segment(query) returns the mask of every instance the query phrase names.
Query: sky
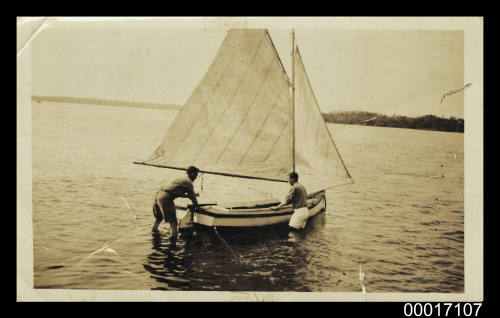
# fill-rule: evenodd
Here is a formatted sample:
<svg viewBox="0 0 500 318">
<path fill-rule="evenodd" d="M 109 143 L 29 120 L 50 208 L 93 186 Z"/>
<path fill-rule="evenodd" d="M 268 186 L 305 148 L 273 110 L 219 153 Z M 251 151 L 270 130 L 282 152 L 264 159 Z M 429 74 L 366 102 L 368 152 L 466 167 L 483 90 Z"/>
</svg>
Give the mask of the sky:
<svg viewBox="0 0 500 318">
<path fill-rule="evenodd" d="M 38 33 L 32 43 L 32 95 L 97 98 L 126 101 L 183 105 L 202 78 L 216 54 L 229 27 L 244 27 L 249 25 L 216 23 L 192 24 L 181 23 L 175 20 L 164 23 L 141 21 L 115 23 L 103 21 L 81 22 L 76 18 L 54 21 Z M 305 66 L 320 107 L 323 112 L 353 110 L 412 116 L 431 114 L 448 117 L 464 117 L 464 92 L 447 96 L 441 101 L 444 94 L 464 87 L 464 33 L 460 30 L 363 29 L 356 27 L 337 29 L 322 27 L 321 23 L 310 22 L 294 25 L 296 38 Z M 269 32 L 287 72 L 291 77 L 291 28 L 272 27 Z"/>
</svg>

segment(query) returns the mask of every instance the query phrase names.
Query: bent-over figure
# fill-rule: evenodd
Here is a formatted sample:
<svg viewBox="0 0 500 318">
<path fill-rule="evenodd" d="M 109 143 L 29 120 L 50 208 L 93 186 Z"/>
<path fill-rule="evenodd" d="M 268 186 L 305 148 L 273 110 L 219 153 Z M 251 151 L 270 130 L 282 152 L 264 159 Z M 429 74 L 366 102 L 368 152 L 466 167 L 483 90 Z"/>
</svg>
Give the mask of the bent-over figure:
<svg viewBox="0 0 500 318">
<path fill-rule="evenodd" d="M 153 213 L 156 219 L 153 229 L 155 231 L 157 230 L 160 223 L 164 220 L 170 224 L 170 238 L 174 238 L 177 237 L 177 229 L 178 225 L 174 200 L 179 197 L 188 197 L 192 202 L 195 209 L 198 205 L 196 197 L 198 194 L 194 192 L 193 181 L 198 177 L 199 169 L 191 165 L 186 171 L 188 176 L 176 178 L 165 186 L 162 186 L 155 196 L 155 199 L 153 205 Z"/>
</svg>

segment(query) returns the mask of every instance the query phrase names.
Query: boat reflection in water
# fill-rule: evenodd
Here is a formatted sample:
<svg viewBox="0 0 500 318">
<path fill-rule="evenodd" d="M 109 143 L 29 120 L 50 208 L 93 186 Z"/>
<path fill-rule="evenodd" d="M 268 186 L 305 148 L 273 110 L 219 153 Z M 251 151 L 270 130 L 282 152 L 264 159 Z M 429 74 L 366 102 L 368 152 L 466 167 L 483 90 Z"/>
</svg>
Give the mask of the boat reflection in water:
<svg viewBox="0 0 500 318">
<path fill-rule="evenodd" d="M 321 236 L 325 223 L 325 213 L 320 214 L 309 219 L 306 228 L 300 231 L 293 231 L 285 227 L 271 227 L 266 229 L 230 232 L 226 231 L 222 232 L 216 228 L 199 228 L 191 235 L 182 235 L 176 240 L 168 239 L 168 233 L 152 232 L 152 252 L 143 266 L 157 283 L 152 289 L 161 290 L 200 290 L 247 291 L 310 291 L 304 285 L 304 279 L 309 263 L 309 248 L 307 242 L 312 238 L 317 239 Z"/>
</svg>

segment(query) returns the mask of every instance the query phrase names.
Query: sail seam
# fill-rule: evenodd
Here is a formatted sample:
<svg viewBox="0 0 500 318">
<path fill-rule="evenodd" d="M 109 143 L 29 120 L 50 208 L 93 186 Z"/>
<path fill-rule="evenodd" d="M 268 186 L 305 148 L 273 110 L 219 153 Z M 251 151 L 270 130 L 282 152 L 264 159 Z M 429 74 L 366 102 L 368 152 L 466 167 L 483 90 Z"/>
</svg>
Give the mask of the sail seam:
<svg viewBox="0 0 500 318">
<path fill-rule="evenodd" d="M 305 73 L 305 68 L 303 64 L 301 56 L 298 47 L 295 53 L 299 56 L 299 60 L 301 64 L 301 66 L 304 70 L 304 73 L 310 88 L 311 88 L 312 94 L 313 97 L 315 101 L 315 106 L 321 115 L 321 111 L 317 102 L 317 100 L 312 89 L 310 81 L 306 72 Z M 349 178 L 352 178 L 350 174 L 345 165 L 336 145 L 326 124 L 323 119 L 323 123 L 329 135 L 331 141 L 334 147 L 343 166 Z"/>
<path fill-rule="evenodd" d="M 274 149 L 274 148 L 281 138 L 281 137 L 286 129 L 288 125 L 287 123 L 283 128 L 279 135 L 278 139 L 276 141 L 273 145 L 272 149 Z M 289 162 L 288 166 L 291 167 L 292 163 L 292 160 L 290 156 L 288 156 L 288 162 Z M 266 161 L 269 156 L 270 156 L 271 152 L 271 150 L 266 157 Z M 276 175 L 278 176 L 281 172 L 282 171 L 278 171 Z M 286 170 L 289 171 L 289 169 Z M 291 121 L 290 124 L 291 126 Z"/>
<path fill-rule="evenodd" d="M 298 112 L 291 111 L 286 105 L 290 100 L 290 81 L 267 30 L 240 29 L 229 32 L 216 58 L 170 127 L 172 131 L 168 132 L 149 161 L 162 167 L 176 169 L 186 161 L 203 166 L 215 174 L 267 180 L 282 180 L 289 169 L 295 166 L 294 155 L 298 157 L 301 167 L 299 172 L 307 175 L 309 167 L 313 173 L 326 173 L 325 177 L 348 177 L 353 181 L 332 137 L 333 127 L 331 133 L 327 124 L 324 120 L 298 48 L 293 54 L 293 62 L 300 61 L 293 69 L 299 73 L 291 85 L 299 84 L 297 98 L 299 102 Z M 294 119 L 298 119 L 298 135 L 300 145 L 296 148 L 293 142 L 295 130 L 289 131 L 294 125 Z M 291 146 L 293 155 L 286 155 Z M 288 142 L 292 137 L 292 145 Z"/>
<path fill-rule="evenodd" d="M 249 151 L 252 147 L 255 141 L 259 137 L 260 133 L 267 122 L 269 118 L 270 115 L 274 109 L 278 102 L 279 98 L 281 94 L 279 95 L 278 95 L 275 101 L 275 102 L 268 113 L 265 119 L 261 125 L 261 127 L 260 127 L 246 151 L 240 159 L 239 163 L 241 163 L 248 153 Z"/>
<path fill-rule="evenodd" d="M 265 126 L 270 117 L 271 114 L 275 108 L 278 103 L 279 100 L 282 95 L 281 91 L 283 91 L 283 88 L 282 88 L 280 92 L 280 94 L 278 94 L 275 102 L 268 113 L 265 119 L 251 143 L 247 149 L 245 153 L 241 159 L 240 159 L 239 163 L 241 163 L 248 153 L 249 151 L 253 146 L 255 142 L 258 138 L 259 137 L 262 130 Z M 289 89 L 288 88 L 287 85 L 286 87 L 283 87 Z"/>
<path fill-rule="evenodd" d="M 199 150 L 194 157 L 194 161 L 195 160 L 199 157 L 198 156 L 202 151 L 212 135 L 218 126 L 219 123 L 224 116 L 226 112 L 231 106 L 235 96 L 240 88 L 242 83 L 248 74 L 260 48 L 264 37 L 261 37 L 261 38 L 252 58 L 251 62 L 248 67 L 246 71 L 244 76 L 241 79 L 233 93 L 229 102 L 222 113 L 219 117 L 214 127 L 210 132 L 205 139 L 205 141 L 202 145 Z"/>
<path fill-rule="evenodd" d="M 231 143 L 233 139 L 240 130 L 241 127 L 252 107 L 252 106 L 257 98 L 261 92 L 264 85 L 267 81 L 269 77 L 269 74 L 271 74 L 271 70 L 273 65 L 273 60 L 272 58 L 270 64 L 269 62 L 269 67 L 267 67 L 266 75 L 264 81 L 263 80 L 259 89 L 254 96 L 245 113 L 240 121 L 238 127 L 232 135 L 230 139 L 228 141 L 222 152 L 219 155 L 215 162 L 216 164 L 225 152 L 228 147 Z"/>
<path fill-rule="evenodd" d="M 281 130 L 281 131 L 270 150 L 268 152 L 265 158 L 262 162 L 265 162 L 269 157 L 272 152 L 272 151 L 278 142 L 280 140 L 283 133 L 283 132 L 288 125 L 289 122 L 285 122 L 285 124 Z"/>
<path fill-rule="evenodd" d="M 201 108 L 200 111 L 193 122 L 196 123 L 198 119 L 204 112 L 208 103 L 209 103 L 214 93 L 218 87 L 223 78 L 233 61 L 235 57 L 240 50 L 242 41 L 244 37 L 241 37 L 236 50 L 234 52 L 229 63 L 227 63 L 216 84 L 212 90 L 210 94 Z M 176 149 L 169 157 L 175 156 L 181 147 L 184 143 L 191 132 L 191 130 L 188 130 L 181 142 Z M 207 72 L 195 90 L 196 91 L 201 83 L 203 83 L 209 71 Z M 176 121 L 170 126 L 172 127 Z M 181 118 L 179 115 L 177 118 Z M 195 94 L 193 92 L 192 96 Z M 183 108 L 187 106 L 185 105 Z"/>
<path fill-rule="evenodd" d="M 310 99 L 310 95 L 309 91 L 303 92 L 305 91 L 300 92 L 301 102 L 305 105 L 309 105 Z M 306 123 L 306 127 L 310 127 L 309 123 L 311 115 L 312 110 L 310 107 L 306 107 L 306 112 L 305 116 L 306 118 L 304 122 Z M 301 83 L 302 87 L 306 86 L 304 76 L 300 76 L 304 73 L 302 64 L 298 66 L 301 67 L 302 72 L 299 76 L 299 82 Z M 307 143 L 307 146 L 305 150 L 303 146 L 302 152 L 305 152 L 306 154 L 311 152 L 312 148 L 310 143 Z M 307 163 L 307 166 L 311 168 L 312 170 L 316 170 L 309 164 L 311 163 Z M 309 135 L 311 134 L 307 134 L 306 137 L 313 137 Z M 306 134 L 305 130 L 303 134 L 303 135 Z"/>
<path fill-rule="evenodd" d="M 311 114 L 313 113 L 313 109 L 311 107 L 307 107 L 307 112 L 306 127 L 310 127 L 313 126 L 309 124 L 311 119 Z M 311 101 L 310 91 L 309 89 L 305 95 L 304 93 L 304 103 L 307 105 L 309 105 Z M 312 152 L 312 148 L 311 143 L 308 143 L 308 150 Z M 302 70 L 303 70 L 302 74 L 304 73 L 304 69 L 302 65 L 301 66 Z M 311 164 L 308 165 L 314 170 L 313 166 L 311 166 Z M 306 79 L 302 78 L 302 81 L 305 82 L 305 80 Z M 311 134 L 310 130 L 309 133 L 310 134 Z"/>
</svg>

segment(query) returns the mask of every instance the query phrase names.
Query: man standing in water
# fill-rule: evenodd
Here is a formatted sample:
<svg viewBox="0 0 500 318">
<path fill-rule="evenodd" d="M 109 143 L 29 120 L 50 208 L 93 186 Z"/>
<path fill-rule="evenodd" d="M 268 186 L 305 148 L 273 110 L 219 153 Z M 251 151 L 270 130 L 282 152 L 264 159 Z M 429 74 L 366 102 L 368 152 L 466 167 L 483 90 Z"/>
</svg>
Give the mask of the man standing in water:
<svg viewBox="0 0 500 318">
<path fill-rule="evenodd" d="M 291 172 L 289 175 L 289 182 L 291 186 L 290 190 L 284 201 L 277 206 L 272 208 L 273 210 L 280 208 L 285 205 L 292 204 L 295 211 L 290 222 L 290 226 L 298 228 L 304 227 L 306 222 L 308 213 L 307 204 L 307 193 L 305 187 L 298 182 L 299 175 L 295 172 Z M 294 220 L 298 218 L 298 223 Z"/>
<path fill-rule="evenodd" d="M 166 186 L 162 186 L 155 196 L 153 207 L 153 213 L 156 219 L 153 229 L 155 231 L 157 230 L 160 223 L 164 220 L 170 224 L 170 234 L 169 238 L 177 238 L 177 229 L 178 225 L 174 200 L 179 197 L 187 197 L 193 202 L 193 208 L 197 208 L 198 204 L 196 197 L 198 194 L 194 192 L 193 184 L 192 182 L 198 177 L 199 169 L 193 166 L 189 166 L 186 171 L 188 176 L 176 178 Z"/>
</svg>

